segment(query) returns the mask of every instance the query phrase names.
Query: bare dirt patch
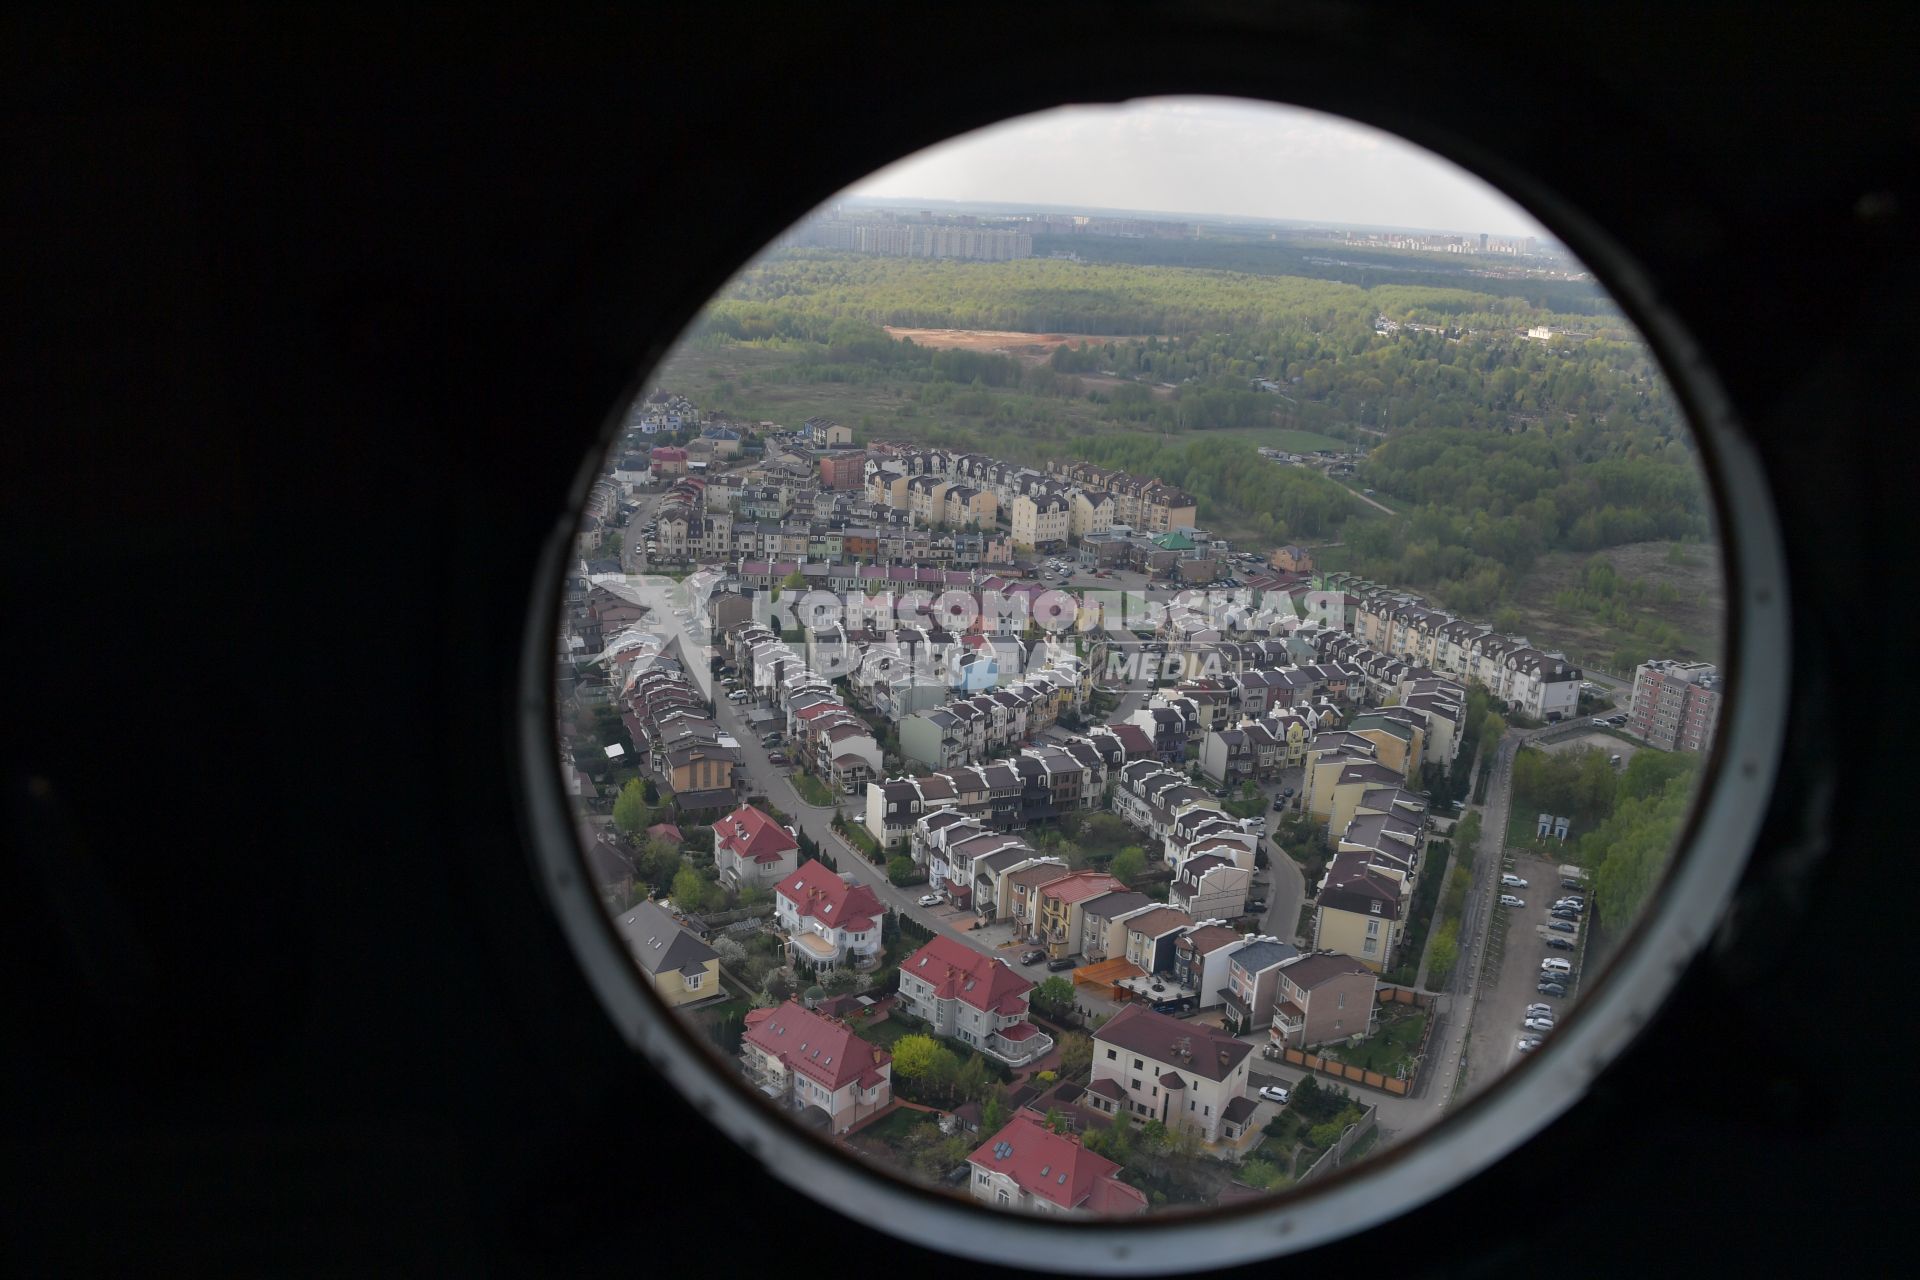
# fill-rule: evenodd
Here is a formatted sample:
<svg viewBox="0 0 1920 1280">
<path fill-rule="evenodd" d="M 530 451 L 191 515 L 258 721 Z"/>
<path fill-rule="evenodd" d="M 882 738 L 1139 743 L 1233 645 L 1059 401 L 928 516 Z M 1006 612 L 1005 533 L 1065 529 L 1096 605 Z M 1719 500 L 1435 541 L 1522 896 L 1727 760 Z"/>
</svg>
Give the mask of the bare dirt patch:
<svg viewBox="0 0 1920 1280">
<path fill-rule="evenodd" d="M 935 349 L 957 349 L 1009 356 L 1030 365 L 1038 365 L 1046 361 L 1055 349 L 1064 345 L 1144 342 L 1148 335 L 1099 335 L 1075 333 L 1046 333 L 884 326 L 885 331 L 895 340 L 910 339 L 919 345 Z M 1072 374 L 1084 388 L 1109 388 L 1125 384 L 1148 385 L 1152 396 L 1161 399 L 1170 399 L 1176 388 L 1158 384 L 1140 384 L 1131 379 L 1095 373 Z"/>
<path fill-rule="evenodd" d="M 1035 363 L 1045 359 L 1058 346 L 1085 343 L 1101 345 L 1112 342 L 1144 342 L 1147 335 L 1098 335 L 1074 333 L 1045 333 L 885 326 L 885 331 L 895 340 L 910 339 L 919 345 L 935 349 L 959 349 L 1010 355 Z"/>
</svg>

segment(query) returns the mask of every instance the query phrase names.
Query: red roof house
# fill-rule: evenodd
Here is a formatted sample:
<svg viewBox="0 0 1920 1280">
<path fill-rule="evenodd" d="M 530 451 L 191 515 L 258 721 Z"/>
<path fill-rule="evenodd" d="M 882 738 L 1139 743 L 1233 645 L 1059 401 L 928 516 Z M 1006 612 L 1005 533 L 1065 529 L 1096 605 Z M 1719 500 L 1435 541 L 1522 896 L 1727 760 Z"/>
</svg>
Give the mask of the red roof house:
<svg viewBox="0 0 1920 1280">
<path fill-rule="evenodd" d="M 714 823 L 715 869 L 728 882 L 737 887 L 748 884 L 770 884 L 790 875 L 798 869 L 798 847 L 795 838 L 769 815 L 754 806 L 744 805 Z"/>
<path fill-rule="evenodd" d="M 970 1155 L 972 1197 L 990 1205 L 1012 1207 L 1045 1213 L 1083 1213 L 1114 1216 L 1142 1214 L 1149 1208 L 1145 1193 L 1119 1180 L 1120 1165 L 1084 1148 L 1076 1137 L 1049 1132 L 1041 1117 L 1023 1110 Z"/>
<path fill-rule="evenodd" d="M 780 882 L 775 889 L 776 917 L 789 934 L 789 948 L 795 962 L 826 968 L 850 962 L 865 966 L 878 960 L 881 950 L 881 919 L 887 909 L 870 888 L 844 880 L 817 861 L 809 860 Z"/>
<path fill-rule="evenodd" d="M 860 1119 L 875 1113 L 890 1101 L 890 1054 L 860 1038 L 842 1021 L 810 1010 L 798 1001 L 789 1000 L 778 1007 L 751 1010 L 746 1014 L 741 1056 L 748 1076 L 768 1097 L 795 1108 L 818 1107 L 829 1115 L 833 1132 L 842 1132 Z"/>
</svg>

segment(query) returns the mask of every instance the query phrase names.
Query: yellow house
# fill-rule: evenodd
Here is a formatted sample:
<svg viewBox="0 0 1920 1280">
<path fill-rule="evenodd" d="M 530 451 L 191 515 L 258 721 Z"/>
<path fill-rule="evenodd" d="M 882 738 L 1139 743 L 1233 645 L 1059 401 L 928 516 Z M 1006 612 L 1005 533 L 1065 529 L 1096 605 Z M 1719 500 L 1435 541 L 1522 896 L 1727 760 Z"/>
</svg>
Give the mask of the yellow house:
<svg viewBox="0 0 1920 1280">
<path fill-rule="evenodd" d="M 1414 777 L 1416 766 L 1425 759 L 1425 733 L 1422 727 L 1396 718 L 1376 713 L 1359 715 L 1346 729 L 1375 744 L 1375 760 L 1405 777 Z"/>
<path fill-rule="evenodd" d="M 1315 902 L 1314 951 L 1333 951 L 1353 957 L 1377 973 L 1393 964 L 1402 930 L 1401 884 L 1368 866 L 1365 853 L 1338 853 L 1330 864 Z"/>
<path fill-rule="evenodd" d="M 1329 789 L 1328 823 L 1330 832 L 1336 835 L 1345 831 L 1352 820 L 1362 797 L 1368 790 L 1383 786 L 1400 786 L 1404 780 L 1402 775 L 1378 763 L 1349 761 Z"/>
<path fill-rule="evenodd" d="M 664 908 L 648 900 L 621 917 L 618 927 L 650 988 L 670 1007 L 685 1005 L 724 994 L 719 981 L 718 954 L 690 932 Z"/>
<path fill-rule="evenodd" d="M 1316 821 L 1327 822 L 1331 808 L 1333 786 L 1346 766 L 1373 760 L 1373 743 L 1356 735 L 1335 730 L 1316 734 L 1308 741 L 1303 753 L 1303 807 Z"/>
</svg>

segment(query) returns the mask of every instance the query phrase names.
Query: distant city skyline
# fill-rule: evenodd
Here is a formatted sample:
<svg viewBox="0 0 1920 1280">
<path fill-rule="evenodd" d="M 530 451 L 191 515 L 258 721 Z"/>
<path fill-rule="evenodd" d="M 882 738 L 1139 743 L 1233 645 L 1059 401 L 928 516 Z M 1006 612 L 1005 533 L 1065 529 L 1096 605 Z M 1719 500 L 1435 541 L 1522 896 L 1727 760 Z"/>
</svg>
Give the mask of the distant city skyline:
<svg viewBox="0 0 1920 1280">
<path fill-rule="evenodd" d="M 891 165 L 843 192 L 839 199 L 915 200 L 1111 209 L 1181 218 L 1259 219 L 1554 239 L 1530 214 L 1487 183 L 1428 151 L 1384 131 L 1306 109 L 1228 99 L 1159 97 L 1112 106 L 1068 106 L 963 135 Z"/>
</svg>

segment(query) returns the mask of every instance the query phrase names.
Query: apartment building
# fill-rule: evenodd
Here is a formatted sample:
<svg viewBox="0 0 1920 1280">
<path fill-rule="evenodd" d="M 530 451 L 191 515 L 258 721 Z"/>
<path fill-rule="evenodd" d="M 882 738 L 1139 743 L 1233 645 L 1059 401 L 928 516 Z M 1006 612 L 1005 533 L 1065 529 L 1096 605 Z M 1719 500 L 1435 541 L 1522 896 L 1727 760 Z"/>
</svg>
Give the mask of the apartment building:
<svg viewBox="0 0 1920 1280">
<path fill-rule="evenodd" d="M 1722 694 L 1719 674 L 1712 664 L 1655 659 L 1636 668 L 1629 710 L 1629 731 L 1659 749 L 1702 752 L 1712 749 Z"/>
</svg>

